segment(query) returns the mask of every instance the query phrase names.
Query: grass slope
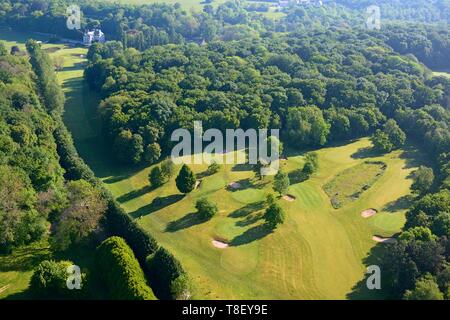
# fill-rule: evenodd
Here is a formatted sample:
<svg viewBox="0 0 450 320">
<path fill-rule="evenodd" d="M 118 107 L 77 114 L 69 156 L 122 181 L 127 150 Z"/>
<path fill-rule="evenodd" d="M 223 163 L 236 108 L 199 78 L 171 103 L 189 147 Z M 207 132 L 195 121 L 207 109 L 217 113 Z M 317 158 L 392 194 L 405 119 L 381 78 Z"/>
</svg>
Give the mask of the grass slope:
<svg viewBox="0 0 450 320">
<path fill-rule="evenodd" d="M 417 165 L 414 160 L 417 156 L 414 150 L 397 151 L 385 156 L 362 159 L 354 155 L 371 144 L 368 139 L 362 139 L 351 144 L 319 150 L 320 168 L 317 174 L 308 181 L 292 185 L 288 192 L 298 198 L 293 202 L 279 201 L 287 213 L 286 223 L 270 234 L 260 227 L 263 208 L 260 202 L 271 190 L 271 179 L 254 180 L 252 171 L 241 171 L 232 166 L 226 166 L 217 174 L 204 178 L 200 188 L 185 197 L 179 195 L 173 180 L 163 187 L 152 191 L 146 188 L 149 168 L 119 179 L 106 178 L 108 188 L 117 196 L 123 207 L 160 241 L 166 247 L 177 256 L 193 277 L 199 287 L 198 298 L 303 299 L 343 299 L 364 275 L 363 259 L 374 244 L 370 237 L 375 234 L 389 236 L 399 231 L 404 221 L 404 208 L 395 204 L 408 195 L 411 182 L 407 177 Z M 387 164 L 386 172 L 357 200 L 338 210 L 332 207 L 322 185 L 343 171 L 367 160 L 382 161 Z M 195 218 L 194 200 L 204 196 L 216 202 L 220 210 L 218 216 L 205 223 L 199 223 Z M 286 172 L 301 168 L 304 158 L 300 155 L 283 162 Z M 225 250 L 214 248 L 210 242 L 214 239 L 226 239 L 233 245 Z M 369 219 L 361 219 L 360 212 L 368 208 L 377 208 L 380 213 Z M 238 181 L 248 188 L 238 191 L 229 191 L 224 187 L 232 181 Z M 207 166 L 191 166 L 196 173 L 202 173 Z M 154 204 L 157 198 L 163 200 L 164 206 Z"/>
</svg>

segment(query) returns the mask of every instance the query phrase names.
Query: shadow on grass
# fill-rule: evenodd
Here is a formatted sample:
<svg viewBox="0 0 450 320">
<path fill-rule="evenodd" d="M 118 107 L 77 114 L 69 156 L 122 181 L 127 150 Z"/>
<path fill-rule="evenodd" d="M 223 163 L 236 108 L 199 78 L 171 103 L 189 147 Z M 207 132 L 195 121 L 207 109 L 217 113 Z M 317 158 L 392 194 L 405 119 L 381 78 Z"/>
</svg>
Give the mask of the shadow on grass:
<svg viewBox="0 0 450 320">
<path fill-rule="evenodd" d="M 309 179 L 309 176 L 302 171 L 302 169 L 297 169 L 288 173 L 289 180 L 291 184 L 291 185 L 303 182 Z"/>
<path fill-rule="evenodd" d="M 4 255 L 0 255 L 0 272 L 17 271 L 26 271 L 33 270 L 41 261 L 51 259 L 52 255 L 48 247 L 33 248 L 27 247 L 23 247 L 15 250 L 12 254 Z"/>
<path fill-rule="evenodd" d="M 247 164 L 248 163 L 244 164 L 236 164 L 236 165 L 232 167 L 231 171 L 236 172 L 242 172 L 249 171 L 253 171 L 253 165 L 251 164 Z"/>
<path fill-rule="evenodd" d="M 432 165 L 429 161 L 429 160 L 425 158 L 417 148 L 410 144 L 409 144 L 404 147 L 403 146 L 403 151 L 401 155 L 400 154 L 400 158 L 405 160 L 406 164 L 404 168 L 406 169 L 419 167 L 421 165 L 427 165 L 432 167 Z M 412 178 L 414 176 L 410 175 L 408 178 Z"/>
<path fill-rule="evenodd" d="M 411 207 L 412 203 L 414 199 L 413 196 L 409 195 L 405 195 L 397 199 L 386 204 L 383 208 L 383 210 L 392 213 L 402 210 L 405 210 Z"/>
<path fill-rule="evenodd" d="M 127 202 L 144 195 L 150 192 L 155 189 L 155 188 L 149 185 L 147 185 L 138 190 L 134 190 L 117 198 L 117 201 L 121 203 L 123 203 Z"/>
<path fill-rule="evenodd" d="M 249 204 L 245 206 L 230 213 L 228 216 L 232 218 L 238 218 L 245 217 L 252 213 L 263 209 L 265 205 L 265 201 L 259 201 L 261 202 L 257 202 Z"/>
<path fill-rule="evenodd" d="M 233 246 L 238 246 L 248 244 L 250 243 L 261 239 L 274 232 L 273 231 L 273 230 L 268 227 L 264 224 L 263 224 L 256 226 L 249 229 L 242 234 L 238 236 L 231 240 L 230 245 Z"/>
<path fill-rule="evenodd" d="M 245 227 L 253 224 L 257 222 L 262 219 L 264 215 L 261 213 L 257 214 L 252 214 L 248 215 L 243 219 L 239 221 L 236 222 L 236 226 L 243 227 Z"/>
<path fill-rule="evenodd" d="M 180 230 L 189 228 L 196 225 L 200 224 L 207 221 L 199 219 L 197 211 L 192 213 L 190 213 L 183 217 L 177 220 L 173 221 L 170 222 L 167 226 L 165 231 L 168 232 L 175 232 Z"/>
<path fill-rule="evenodd" d="M 377 290 L 377 289 L 370 290 L 367 286 L 367 279 L 374 273 L 366 273 L 363 279 L 354 285 L 351 292 L 347 294 L 347 299 L 354 300 L 379 300 L 392 298 L 385 288 L 383 286 L 383 274 L 381 274 L 381 289 Z M 367 257 L 363 259 L 363 262 L 366 267 L 373 265 L 382 265 L 380 260 L 385 250 L 390 250 L 391 244 L 377 244 L 372 248 Z M 383 270 L 380 271 L 383 272 Z"/>
<path fill-rule="evenodd" d="M 359 159 L 370 158 L 379 156 L 383 155 L 383 153 L 376 151 L 371 147 L 364 147 L 359 149 L 354 153 L 350 156 L 354 159 Z"/>
<path fill-rule="evenodd" d="M 185 195 L 179 194 L 175 194 L 177 195 L 172 195 L 164 197 L 158 197 L 154 199 L 151 203 L 138 209 L 135 211 L 130 213 L 130 215 L 134 218 L 139 218 L 146 215 L 150 214 L 163 208 L 171 205 L 181 200 L 184 196 Z"/>
</svg>

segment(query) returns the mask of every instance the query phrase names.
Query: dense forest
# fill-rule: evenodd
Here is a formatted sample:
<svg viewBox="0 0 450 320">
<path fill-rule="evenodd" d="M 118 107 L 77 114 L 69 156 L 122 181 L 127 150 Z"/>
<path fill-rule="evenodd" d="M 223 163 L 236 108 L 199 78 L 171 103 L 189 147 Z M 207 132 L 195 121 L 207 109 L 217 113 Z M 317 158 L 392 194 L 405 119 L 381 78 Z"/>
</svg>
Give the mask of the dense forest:
<svg viewBox="0 0 450 320">
<path fill-rule="evenodd" d="M 191 41 L 197 42 L 217 40 L 238 40 L 253 37 L 266 37 L 273 33 L 288 32 L 321 28 L 327 29 L 336 28 L 347 30 L 354 29 L 364 29 L 367 17 L 366 8 L 374 4 L 370 1 L 348 1 L 344 0 L 328 1 L 322 7 L 293 5 L 283 9 L 283 15 L 275 20 L 256 12 L 246 10 L 246 3 L 242 1 L 230 1 L 214 6 L 209 4 L 205 5 L 202 12 L 189 12 L 179 5 L 170 5 L 162 3 L 145 5 L 125 5 L 96 0 L 82 0 L 77 2 L 82 12 L 81 30 L 69 30 L 66 26 L 67 14 L 66 9 L 72 2 L 65 0 L 0 0 L 0 24 L 13 29 L 53 34 L 55 38 L 61 37 L 81 40 L 83 31 L 97 27 L 102 29 L 108 40 L 120 41 L 125 48 L 132 47 L 141 50 L 157 45 L 162 45 L 170 43 L 179 44 Z M 450 12 L 448 1 L 414 0 L 405 4 L 401 1 L 376 1 L 381 8 L 383 28 L 388 28 L 382 38 L 390 45 L 401 53 L 411 53 L 429 66 L 444 69 L 450 67 L 447 57 L 450 53 L 449 48 L 448 24 Z M 413 32 L 402 24 L 388 27 L 399 20 L 420 23 L 432 23 L 435 27 Z"/>
<path fill-rule="evenodd" d="M 363 32 L 350 34 L 339 29 L 260 39 L 256 38 L 229 42 L 213 42 L 204 46 L 194 44 L 158 46 L 141 53 L 133 49 L 124 49 L 119 42 L 110 42 L 105 45 L 97 44 L 91 47 L 88 56 L 91 62 L 85 71 L 87 83 L 105 97 L 100 107 L 106 137 L 122 161 L 127 163 L 150 162 L 157 160 L 163 150 L 170 150 L 170 133 L 177 127 L 191 128 L 193 119 L 203 120 L 205 128 L 280 128 L 283 137 L 293 147 L 301 148 L 322 146 L 328 141 L 336 141 L 370 135 L 389 118 L 396 119 L 406 131 L 417 109 L 426 106 L 421 112 L 447 114 L 443 107 L 448 103 L 449 81 L 443 78 L 430 79 L 427 69 L 414 58 L 398 55 L 380 41 Z M 448 150 L 450 141 L 446 123 L 439 118 L 430 117 L 419 136 L 425 137 L 424 145 L 436 155 Z M 317 128 L 311 131 L 298 124 L 300 118 Z"/>
<path fill-rule="evenodd" d="M 101 116 L 105 140 L 119 162 L 131 165 L 156 163 L 171 151 L 170 133 L 178 127 L 192 129 L 193 120 L 202 120 L 205 128 L 279 128 L 284 145 L 299 151 L 371 135 L 376 152 L 387 152 L 400 147 L 408 140 L 427 152 L 434 168 L 422 167 L 414 173 L 414 198 L 408 210 L 406 223 L 396 242 L 374 257 L 387 275 L 385 284 L 392 298 L 415 299 L 450 299 L 450 78 L 433 76 L 428 68 L 445 69 L 450 68 L 450 31 L 439 23 L 449 21 L 449 1 L 409 1 L 405 7 L 402 1 L 377 1 L 387 12 L 388 24 L 380 31 L 364 30 L 364 12 L 370 1 L 335 1 L 322 7 L 289 7 L 277 22 L 248 9 L 239 2 L 229 2 L 214 7 L 206 5 L 203 12 L 189 13 L 181 7 L 161 4 L 134 6 L 81 0 L 86 28 L 101 27 L 111 41 L 104 44 L 95 43 L 89 50 L 85 81 L 103 97 L 98 111 Z M 30 41 L 27 46 L 30 58 L 13 56 L 0 46 L 0 248 L 6 252 L 49 235 L 54 252 L 64 252 L 75 246 L 86 246 L 101 259 L 109 261 L 114 267 L 101 273 L 110 289 L 122 288 L 115 298 L 136 299 L 177 298 L 171 290 L 172 284 L 185 277 L 185 271 L 177 260 L 131 220 L 104 189 L 78 155 L 61 119 L 64 98 L 55 80 L 52 63 L 37 43 Z M 79 39 L 81 33 L 65 29 L 65 1 L 23 0 L 18 1 L 0 0 L 0 25 L 17 29 L 44 32 L 60 37 Z M 47 261 L 40 265 L 31 283 L 34 291 L 58 295 L 60 291 L 48 292 L 39 273 L 54 275 L 57 288 L 60 283 L 60 270 L 68 264 L 64 261 Z M 428 24 L 398 23 L 417 20 Z M 119 279 L 118 285 L 109 279 Z"/>
</svg>

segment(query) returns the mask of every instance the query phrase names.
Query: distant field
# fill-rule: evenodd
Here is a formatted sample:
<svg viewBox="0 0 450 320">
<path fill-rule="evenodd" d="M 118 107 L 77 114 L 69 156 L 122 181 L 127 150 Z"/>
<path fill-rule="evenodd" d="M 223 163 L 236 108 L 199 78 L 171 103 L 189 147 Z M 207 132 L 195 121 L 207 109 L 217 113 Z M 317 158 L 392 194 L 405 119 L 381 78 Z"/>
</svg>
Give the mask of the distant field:
<svg viewBox="0 0 450 320">
<path fill-rule="evenodd" d="M 203 0 L 106 0 L 112 2 L 118 2 L 128 4 L 138 4 L 136 5 L 144 4 L 159 3 L 163 3 L 172 5 L 178 2 L 184 9 L 189 10 L 201 11 L 206 4 L 208 3 Z M 262 14 L 270 18 L 278 18 L 284 15 L 282 13 L 271 10 Z M 214 7 L 226 2 L 230 0 L 214 0 L 208 5 L 212 5 Z M 260 2 L 270 4 L 268 5 L 273 5 L 274 3 L 267 2 L 261 1 L 244 1 L 250 3 L 256 3 Z"/>
<path fill-rule="evenodd" d="M 180 3 L 179 4 L 186 9 L 190 9 L 192 8 L 197 10 L 201 10 L 205 4 L 207 4 L 205 1 L 201 0 L 108 0 L 106 1 L 113 2 L 118 2 L 128 4 L 140 4 L 161 3 L 170 4 L 172 5 L 176 3 Z M 209 4 L 215 6 L 222 3 L 226 2 L 228 0 L 215 0 Z"/>
</svg>

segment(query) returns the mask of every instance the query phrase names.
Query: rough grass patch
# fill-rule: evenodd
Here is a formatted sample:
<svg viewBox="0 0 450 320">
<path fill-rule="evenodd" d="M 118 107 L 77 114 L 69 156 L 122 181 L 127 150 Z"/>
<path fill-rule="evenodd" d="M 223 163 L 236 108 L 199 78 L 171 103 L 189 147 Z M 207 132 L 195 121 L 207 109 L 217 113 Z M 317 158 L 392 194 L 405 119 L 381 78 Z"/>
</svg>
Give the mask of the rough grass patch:
<svg viewBox="0 0 450 320">
<path fill-rule="evenodd" d="M 356 200 L 378 180 L 386 169 L 387 165 L 383 162 L 379 161 L 366 161 L 362 163 L 347 169 L 341 172 L 330 181 L 323 186 L 324 190 L 330 198 L 332 206 L 336 209 L 340 208 L 348 203 Z"/>
</svg>

